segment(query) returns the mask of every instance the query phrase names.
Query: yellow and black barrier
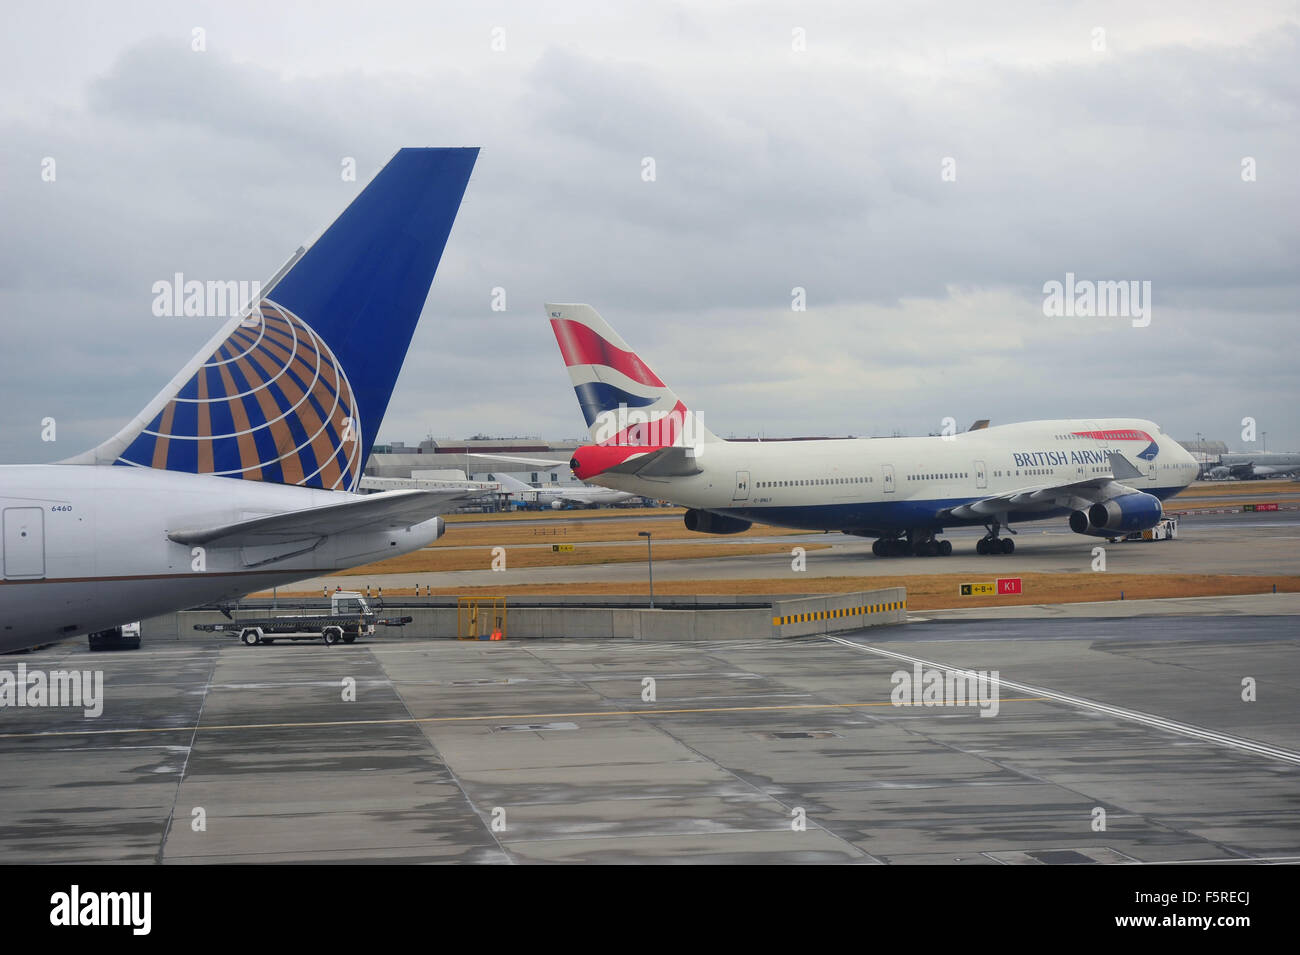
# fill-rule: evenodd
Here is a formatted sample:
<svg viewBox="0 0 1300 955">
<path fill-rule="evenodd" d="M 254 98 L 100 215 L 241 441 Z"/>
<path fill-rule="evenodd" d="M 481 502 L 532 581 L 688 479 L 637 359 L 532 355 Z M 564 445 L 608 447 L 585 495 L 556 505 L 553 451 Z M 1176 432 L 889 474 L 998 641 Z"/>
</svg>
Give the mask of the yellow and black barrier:
<svg viewBox="0 0 1300 955">
<path fill-rule="evenodd" d="M 871 591 L 774 601 L 772 605 L 773 636 L 790 637 L 858 629 L 871 626 L 901 623 L 906 621 L 906 588 L 898 587 Z"/>
</svg>

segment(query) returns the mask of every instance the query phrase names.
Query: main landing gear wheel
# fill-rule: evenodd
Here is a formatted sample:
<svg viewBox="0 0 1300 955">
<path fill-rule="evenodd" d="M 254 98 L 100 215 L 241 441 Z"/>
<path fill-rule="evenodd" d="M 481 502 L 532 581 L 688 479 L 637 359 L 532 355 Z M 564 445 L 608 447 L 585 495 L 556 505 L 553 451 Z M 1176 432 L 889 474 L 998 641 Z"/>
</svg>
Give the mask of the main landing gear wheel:
<svg viewBox="0 0 1300 955">
<path fill-rule="evenodd" d="M 911 546 L 906 540 L 899 538 L 880 538 L 873 542 L 872 549 L 873 554 L 878 557 L 887 557 L 906 556 L 912 552 Z"/>
<path fill-rule="evenodd" d="M 977 554 L 982 555 L 1012 554 L 1015 548 L 1014 541 L 1009 537 L 999 539 L 995 537 L 980 538 L 977 544 Z"/>
<path fill-rule="evenodd" d="M 947 556 L 952 553 L 952 543 L 946 540 L 936 540 L 933 536 L 921 537 L 917 531 L 907 537 L 881 538 L 874 541 L 872 547 L 873 554 L 878 557 L 914 556 L 920 557 Z"/>
</svg>

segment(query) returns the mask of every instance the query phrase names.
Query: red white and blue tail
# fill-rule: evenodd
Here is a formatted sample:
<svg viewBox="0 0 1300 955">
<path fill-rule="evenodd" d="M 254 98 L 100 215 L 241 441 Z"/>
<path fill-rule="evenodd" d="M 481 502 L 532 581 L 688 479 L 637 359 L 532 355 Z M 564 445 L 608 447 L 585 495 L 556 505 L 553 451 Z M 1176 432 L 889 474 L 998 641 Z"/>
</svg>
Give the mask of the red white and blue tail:
<svg viewBox="0 0 1300 955">
<path fill-rule="evenodd" d="M 691 447 L 718 439 L 704 427 L 702 422 L 624 341 L 592 307 L 584 304 L 547 304 L 546 310 L 594 444 L 639 447 Z"/>
</svg>

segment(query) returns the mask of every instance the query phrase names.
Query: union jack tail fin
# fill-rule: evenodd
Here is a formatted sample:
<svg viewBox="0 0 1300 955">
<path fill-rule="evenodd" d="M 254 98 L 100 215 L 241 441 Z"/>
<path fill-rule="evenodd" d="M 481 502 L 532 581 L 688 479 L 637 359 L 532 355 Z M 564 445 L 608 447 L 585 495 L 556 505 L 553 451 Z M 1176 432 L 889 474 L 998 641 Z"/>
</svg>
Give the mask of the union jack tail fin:
<svg viewBox="0 0 1300 955">
<path fill-rule="evenodd" d="M 594 444 L 643 447 L 692 446 L 720 440 L 705 428 L 699 416 L 690 410 L 590 305 L 580 304 L 546 304 L 547 313 Z"/>
</svg>

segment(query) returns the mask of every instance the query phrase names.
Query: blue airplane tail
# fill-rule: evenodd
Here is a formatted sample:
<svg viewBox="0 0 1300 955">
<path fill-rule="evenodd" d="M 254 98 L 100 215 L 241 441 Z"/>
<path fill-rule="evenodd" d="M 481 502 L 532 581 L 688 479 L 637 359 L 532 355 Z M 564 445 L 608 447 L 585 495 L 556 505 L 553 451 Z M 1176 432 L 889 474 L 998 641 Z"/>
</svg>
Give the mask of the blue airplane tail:
<svg viewBox="0 0 1300 955">
<path fill-rule="evenodd" d="M 68 463 L 137 466 L 328 489 L 355 490 L 381 423 L 477 157 L 477 148 L 402 148 L 310 248 L 300 251 L 265 288 L 251 310 L 232 319 L 152 402 L 113 438 Z"/>
</svg>

